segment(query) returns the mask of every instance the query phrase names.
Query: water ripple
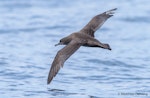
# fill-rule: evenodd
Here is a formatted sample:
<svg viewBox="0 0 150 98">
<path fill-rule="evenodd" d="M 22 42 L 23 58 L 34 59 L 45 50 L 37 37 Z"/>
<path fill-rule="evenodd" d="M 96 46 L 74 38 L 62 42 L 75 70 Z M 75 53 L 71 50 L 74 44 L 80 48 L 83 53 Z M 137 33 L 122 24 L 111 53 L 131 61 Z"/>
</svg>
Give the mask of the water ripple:
<svg viewBox="0 0 150 98">
<path fill-rule="evenodd" d="M 136 17 L 131 17 L 121 18 L 121 20 L 124 20 L 122 21 L 133 23 L 131 22 L 142 23 L 149 23 L 150 21 L 150 17 L 146 16 L 134 16 Z"/>
<path fill-rule="evenodd" d="M 27 28 L 13 29 L 0 29 L 0 34 L 14 33 L 15 31 L 15 33 L 24 32 L 30 32 L 28 33 L 33 32 L 40 30 L 43 30 L 48 29 L 46 30 L 60 29 L 60 30 L 64 28 L 70 28 L 70 26 L 60 25 L 56 25 L 58 26 L 51 26 L 39 27 Z"/>
</svg>

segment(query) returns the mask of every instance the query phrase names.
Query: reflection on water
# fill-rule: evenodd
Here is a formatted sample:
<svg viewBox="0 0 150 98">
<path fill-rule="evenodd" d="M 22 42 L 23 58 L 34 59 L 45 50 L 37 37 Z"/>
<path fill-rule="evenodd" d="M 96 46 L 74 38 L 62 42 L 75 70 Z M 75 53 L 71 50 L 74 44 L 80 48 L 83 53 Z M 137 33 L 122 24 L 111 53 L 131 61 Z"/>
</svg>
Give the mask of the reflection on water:
<svg viewBox="0 0 150 98">
<path fill-rule="evenodd" d="M 0 51 L 0 66 L 1 64 L 0 73 L 0 96 L 4 98 L 27 98 L 25 97 L 34 98 L 99 98 L 121 98 L 134 97 L 149 98 L 150 94 L 150 77 L 149 79 L 150 71 L 150 62 L 149 57 L 150 53 L 149 49 L 150 35 L 149 23 L 150 19 L 149 0 L 144 0 L 140 1 L 134 0 L 130 1 L 126 0 L 122 1 L 111 1 L 107 0 L 103 1 L 97 0 L 91 1 L 89 0 L 85 1 L 77 0 L 69 2 L 68 0 L 37 0 L 32 0 L 28 1 L 24 0 L 6 0 L 4 1 L 0 1 Z M 93 16 L 109 9 L 118 7 L 118 9 L 115 16 L 111 18 L 103 25 L 101 29 L 96 32 L 96 38 L 103 42 L 110 44 L 112 51 L 102 50 L 104 49 L 82 47 L 65 63 L 63 69 L 61 69 L 59 73 L 54 79 L 50 85 L 46 84 L 47 77 L 50 66 L 57 51 L 64 46 L 55 47 L 54 45 L 58 43 L 59 39 L 81 29 Z M 143 93 L 140 95 L 134 95 L 138 93 Z M 106 5 L 104 7 L 100 5 Z"/>
</svg>

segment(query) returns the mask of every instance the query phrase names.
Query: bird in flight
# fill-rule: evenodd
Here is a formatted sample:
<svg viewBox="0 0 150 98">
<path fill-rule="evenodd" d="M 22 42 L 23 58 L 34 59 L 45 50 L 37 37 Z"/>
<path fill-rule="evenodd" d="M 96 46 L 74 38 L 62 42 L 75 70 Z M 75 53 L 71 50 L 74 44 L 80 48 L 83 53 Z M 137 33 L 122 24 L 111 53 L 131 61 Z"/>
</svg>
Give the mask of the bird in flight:
<svg viewBox="0 0 150 98">
<path fill-rule="evenodd" d="M 59 43 L 54 46 L 61 45 L 66 45 L 65 47 L 58 51 L 54 59 L 54 61 L 53 61 L 48 75 L 47 84 L 49 84 L 56 75 L 60 69 L 62 66 L 63 68 L 64 63 L 74 52 L 80 48 L 80 46 L 93 47 L 99 47 L 105 49 L 111 50 L 110 46 L 109 45 L 109 44 L 102 43 L 96 39 L 95 40 L 94 34 L 96 31 L 98 29 L 103 25 L 106 20 L 112 16 L 113 16 L 115 10 L 117 10 L 117 8 L 113 8 L 115 9 L 112 9 L 97 15 L 90 20 L 88 24 L 79 31 L 71 34 L 68 36 L 61 39 Z"/>
</svg>

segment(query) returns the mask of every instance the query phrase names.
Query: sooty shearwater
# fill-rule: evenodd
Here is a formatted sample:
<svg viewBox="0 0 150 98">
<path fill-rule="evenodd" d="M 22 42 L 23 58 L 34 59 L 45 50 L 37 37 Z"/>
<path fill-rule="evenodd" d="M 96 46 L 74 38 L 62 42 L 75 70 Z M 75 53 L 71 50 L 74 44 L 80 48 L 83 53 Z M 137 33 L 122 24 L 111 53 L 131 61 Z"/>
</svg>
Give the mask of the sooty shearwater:
<svg viewBox="0 0 150 98">
<path fill-rule="evenodd" d="M 66 45 L 65 47 L 58 51 L 52 64 L 48 75 L 47 84 L 49 84 L 56 75 L 61 67 L 63 67 L 64 63 L 74 52 L 80 48 L 80 46 L 93 47 L 99 47 L 105 49 L 111 50 L 110 46 L 108 44 L 102 43 L 96 39 L 94 38 L 94 34 L 96 30 L 100 28 L 106 20 L 112 16 L 113 16 L 114 12 L 117 8 L 115 8 L 110 10 L 97 15 L 91 19 L 87 25 L 79 31 L 71 34 L 68 36 L 61 39 L 59 43 L 54 46 L 61 45 Z"/>
</svg>

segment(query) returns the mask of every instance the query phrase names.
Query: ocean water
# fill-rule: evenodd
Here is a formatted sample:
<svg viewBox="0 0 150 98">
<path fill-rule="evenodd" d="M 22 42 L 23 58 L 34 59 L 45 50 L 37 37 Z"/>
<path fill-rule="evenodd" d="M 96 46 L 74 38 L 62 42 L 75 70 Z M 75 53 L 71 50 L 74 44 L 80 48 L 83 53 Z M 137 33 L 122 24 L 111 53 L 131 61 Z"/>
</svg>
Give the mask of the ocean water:
<svg viewBox="0 0 150 98">
<path fill-rule="evenodd" d="M 149 49 L 150 45 L 150 5 L 149 0 L 112 0 L 114 1 L 106 0 L 41 0 L 0 0 L 0 72 L 0 98 L 150 98 L 150 51 Z M 110 51 L 98 48 L 92 48 L 82 47 L 66 61 L 63 68 L 59 72 L 50 85 L 47 85 L 47 77 L 52 62 L 58 50 L 65 46 L 59 46 L 55 47 L 54 45 L 58 43 L 60 39 L 74 32 L 80 30 L 93 16 L 113 8 L 118 8 L 114 16 L 109 19 L 105 23 L 95 34 L 95 37 L 102 42 L 107 43 L 112 47 L 112 51 Z"/>
</svg>

